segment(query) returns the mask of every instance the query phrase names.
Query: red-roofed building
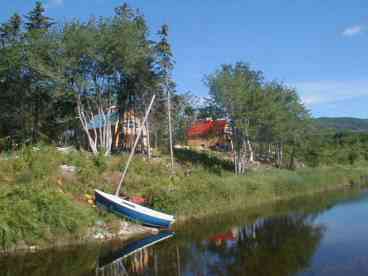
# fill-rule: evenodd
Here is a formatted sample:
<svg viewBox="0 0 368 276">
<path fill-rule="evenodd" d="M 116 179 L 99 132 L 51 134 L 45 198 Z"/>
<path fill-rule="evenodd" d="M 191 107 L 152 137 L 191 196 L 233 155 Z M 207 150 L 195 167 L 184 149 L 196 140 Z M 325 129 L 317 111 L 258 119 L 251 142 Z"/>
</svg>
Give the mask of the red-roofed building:
<svg viewBox="0 0 368 276">
<path fill-rule="evenodd" d="M 191 127 L 187 131 L 187 135 L 188 145 L 195 147 L 216 148 L 220 148 L 227 149 L 230 145 L 230 138 L 231 132 L 229 126 L 228 121 L 224 119 L 215 120 L 209 119 L 205 119 L 203 120 L 199 120 L 194 122 Z"/>
</svg>

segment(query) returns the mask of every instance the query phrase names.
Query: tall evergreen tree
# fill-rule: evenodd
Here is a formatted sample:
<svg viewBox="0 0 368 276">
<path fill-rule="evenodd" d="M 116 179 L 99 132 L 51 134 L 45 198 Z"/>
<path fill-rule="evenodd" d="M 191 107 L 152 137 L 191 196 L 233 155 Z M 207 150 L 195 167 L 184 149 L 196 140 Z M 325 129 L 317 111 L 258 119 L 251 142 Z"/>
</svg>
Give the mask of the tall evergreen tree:
<svg viewBox="0 0 368 276">
<path fill-rule="evenodd" d="M 37 30 L 46 30 L 50 28 L 54 23 L 52 19 L 44 15 L 45 11 L 45 9 L 42 3 L 43 2 L 37 1 L 34 8 L 24 17 L 29 21 L 25 23 L 26 28 L 28 31 Z"/>
<path fill-rule="evenodd" d="M 20 33 L 21 29 L 22 20 L 19 14 L 15 13 L 9 20 L 7 23 L 4 23 L 0 25 L 0 39 L 2 42 L 2 46 L 6 45 L 5 44 L 5 40 L 11 41 L 12 40 L 16 39 Z"/>
<path fill-rule="evenodd" d="M 171 73 L 174 65 L 173 56 L 172 52 L 171 47 L 168 41 L 169 29 L 168 25 L 164 24 L 161 28 L 158 33 L 160 37 L 160 41 L 158 43 L 156 47 L 159 61 L 158 62 L 159 67 L 159 71 L 162 77 L 163 83 L 163 89 L 166 95 L 167 99 L 168 121 L 169 148 L 171 157 L 171 166 L 172 172 L 174 167 L 173 152 L 172 122 L 171 113 L 171 99 L 172 89 L 175 84 L 171 79 Z"/>
<path fill-rule="evenodd" d="M 41 2 L 37 1 L 34 8 L 25 16 L 26 20 L 25 25 L 26 32 L 25 35 L 24 54 L 24 77 L 27 84 L 25 88 L 28 92 L 29 98 L 29 106 L 32 122 L 32 141 L 37 142 L 41 136 L 46 136 L 43 130 L 47 130 L 45 123 L 47 115 L 46 110 L 52 110 L 52 100 L 55 98 L 51 95 L 55 90 L 55 84 L 57 72 L 56 68 L 58 67 L 56 60 L 58 53 L 55 49 L 57 42 L 49 28 L 54 24 L 53 20 L 45 15 L 45 10 Z"/>
</svg>

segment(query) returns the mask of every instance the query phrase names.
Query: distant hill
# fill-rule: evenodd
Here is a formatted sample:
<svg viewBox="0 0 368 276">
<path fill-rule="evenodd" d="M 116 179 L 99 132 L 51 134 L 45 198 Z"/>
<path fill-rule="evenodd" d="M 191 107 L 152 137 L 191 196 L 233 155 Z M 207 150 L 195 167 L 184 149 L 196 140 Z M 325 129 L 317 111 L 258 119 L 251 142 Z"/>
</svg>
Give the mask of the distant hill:
<svg viewBox="0 0 368 276">
<path fill-rule="evenodd" d="M 364 132 L 368 132 L 368 119 L 364 119 L 347 117 L 322 117 L 318 118 L 313 119 L 318 127 L 326 129 L 330 129 L 338 131 L 343 131 Z"/>
</svg>

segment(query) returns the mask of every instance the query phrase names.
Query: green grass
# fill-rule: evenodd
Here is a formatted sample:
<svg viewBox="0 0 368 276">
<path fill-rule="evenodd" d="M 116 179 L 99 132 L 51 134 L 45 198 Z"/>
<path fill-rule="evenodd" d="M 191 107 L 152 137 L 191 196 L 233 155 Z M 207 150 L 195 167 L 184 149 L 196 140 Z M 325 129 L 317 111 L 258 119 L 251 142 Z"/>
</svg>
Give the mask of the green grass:
<svg viewBox="0 0 368 276">
<path fill-rule="evenodd" d="M 28 147 L 0 159 L 0 243 L 0 247 L 6 248 L 22 241 L 28 244 L 43 242 L 49 243 L 60 237 L 69 236 L 75 237 L 82 236 L 97 220 L 114 221 L 115 217 L 99 211 L 86 201 L 86 194 L 91 195 L 96 187 L 110 193 L 115 190 L 119 174 L 127 159 L 127 155 L 118 155 L 107 158 L 103 156 L 93 157 L 90 153 L 76 151 L 69 154 L 62 154 L 50 146 L 40 145 L 36 148 Z M 202 217 L 224 212 L 234 209 L 243 209 L 278 200 L 288 199 L 307 194 L 336 189 L 344 185 L 362 182 L 361 177 L 367 174 L 367 163 L 358 163 L 353 166 L 334 166 L 314 168 L 305 168 L 294 171 L 275 169 L 262 169 L 250 173 L 246 176 L 234 176 L 230 162 L 210 153 L 197 153 L 186 150 L 176 151 L 177 160 L 174 175 L 170 173 L 168 156 L 148 161 L 137 155 L 131 166 L 122 192 L 132 195 L 141 195 L 147 198 L 155 208 L 175 214 L 179 217 L 179 221 L 193 217 Z M 64 164 L 77 166 L 78 170 L 74 175 L 62 174 L 59 167 Z"/>
<path fill-rule="evenodd" d="M 183 179 L 172 189 L 165 189 L 165 192 L 159 192 L 155 198 L 155 206 L 171 212 L 175 212 L 183 217 L 198 217 L 207 215 L 216 212 L 224 212 L 230 209 L 245 208 L 277 200 L 291 198 L 310 193 L 320 192 L 337 188 L 343 185 L 348 185 L 353 182 L 359 182 L 361 176 L 366 173 L 366 169 L 357 167 L 322 167 L 324 168 L 304 169 L 292 171 L 273 169 L 251 173 L 246 177 L 227 175 L 219 176 L 203 171 L 199 171 L 195 172 L 190 176 Z"/>
<path fill-rule="evenodd" d="M 71 236 L 76 237 L 85 232 L 89 226 L 93 225 L 96 218 L 96 211 L 75 199 L 75 195 L 64 189 L 58 178 L 59 172 L 59 165 L 67 162 L 66 157 L 51 147 L 41 146 L 36 148 L 29 147 L 25 148 L 20 151 L 15 153 L 6 160 L 0 160 L 0 247 L 7 248 L 17 243 L 22 242 L 29 245 L 39 242 L 50 242 L 61 237 Z"/>
</svg>

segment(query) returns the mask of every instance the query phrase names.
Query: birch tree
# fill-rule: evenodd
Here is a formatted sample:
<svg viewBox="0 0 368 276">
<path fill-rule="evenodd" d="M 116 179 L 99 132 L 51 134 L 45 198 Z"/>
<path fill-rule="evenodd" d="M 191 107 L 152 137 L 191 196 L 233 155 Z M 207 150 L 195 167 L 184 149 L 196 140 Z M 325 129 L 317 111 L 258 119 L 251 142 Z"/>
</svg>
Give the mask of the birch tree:
<svg viewBox="0 0 368 276">
<path fill-rule="evenodd" d="M 257 71 L 251 70 L 249 66 L 243 63 L 238 63 L 234 66 L 230 65 L 223 65 L 220 70 L 207 77 L 206 82 L 209 88 L 209 92 L 215 101 L 225 112 L 231 122 L 232 130 L 232 141 L 234 149 L 234 157 L 235 173 L 240 174 L 244 174 L 248 164 L 254 161 L 254 149 L 253 145 L 258 117 L 260 102 L 258 102 L 261 91 L 261 83 L 263 79 L 262 73 Z"/>
<path fill-rule="evenodd" d="M 232 142 L 234 149 L 234 165 L 236 174 L 244 174 L 249 166 L 261 156 L 268 155 L 268 160 L 273 160 L 278 167 L 282 167 L 285 163 L 285 153 L 289 151 L 290 160 L 294 158 L 296 148 L 304 133 L 309 116 L 309 114 L 300 100 L 295 90 L 280 83 L 276 82 L 265 82 L 263 76 L 262 72 L 254 70 L 244 63 L 238 63 L 234 65 L 224 65 L 217 71 L 206 79 L 210 94 L 216 106 L 224 111 L 231 123 L 232 129 Z"/>
</svg>

